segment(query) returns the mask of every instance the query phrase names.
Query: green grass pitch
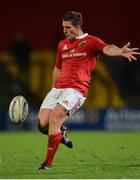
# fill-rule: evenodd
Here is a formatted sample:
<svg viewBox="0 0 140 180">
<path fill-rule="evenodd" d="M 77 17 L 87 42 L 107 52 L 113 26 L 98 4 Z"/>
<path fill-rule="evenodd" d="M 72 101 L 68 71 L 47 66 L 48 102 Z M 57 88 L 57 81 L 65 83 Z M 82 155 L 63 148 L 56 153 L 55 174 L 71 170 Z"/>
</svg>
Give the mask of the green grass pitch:
<svg viewBox="0 0 140 180">
<path fill-rule="evenodd" d="M 43 135 L 38 132 L 6 132 L 0 133 L 0 179 L 18 179 L 22 178 L 27 179 L 98 179 L 98 178 L 102 179 L 106 178 L 107 179 L 121 179 L 119 178 L 129 179 L 140 178 L 140 132 L 99 132 L 91 131 L 87 132 L 83 131 L 69 131 L 69 135 L 72 140 L 74 144 L 74 148 L 70 149 L 66 148 L 63 144 L 60 144 L 59 149 L 55 157 L 53 168 L 49 171 L 45 170 L 38 170 L 39 165 L 41 164 L 44 159 L 47 143 L 47 137 Z"/>
</svg>

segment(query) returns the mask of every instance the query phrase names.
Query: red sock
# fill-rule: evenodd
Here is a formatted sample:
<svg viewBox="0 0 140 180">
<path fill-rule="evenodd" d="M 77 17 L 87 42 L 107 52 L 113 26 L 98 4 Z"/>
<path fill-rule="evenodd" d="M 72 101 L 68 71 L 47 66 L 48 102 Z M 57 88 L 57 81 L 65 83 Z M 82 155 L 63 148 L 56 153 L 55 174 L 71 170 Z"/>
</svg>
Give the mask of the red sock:
<svg viewBox="0 0 140 180">
<path fill-rule="evenodd" d="M 45 162 L 49 165 L 52 165 L 52 162 L 54 158 L 54 156 L 57 150 L 62 138 L 62 134 L 60 131 L 58 134 L 54 135 L 49 135 L 48 138 L 48 145 L 46 158 Z"/>
</svg>

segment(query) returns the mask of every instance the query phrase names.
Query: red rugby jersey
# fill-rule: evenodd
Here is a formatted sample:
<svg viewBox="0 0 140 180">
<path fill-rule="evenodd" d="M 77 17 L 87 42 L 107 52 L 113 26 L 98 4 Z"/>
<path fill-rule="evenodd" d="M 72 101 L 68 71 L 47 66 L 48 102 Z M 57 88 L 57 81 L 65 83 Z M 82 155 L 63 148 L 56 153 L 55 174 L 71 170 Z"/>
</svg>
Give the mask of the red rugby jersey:
<svg viewBox="0 0 140 180">
<path fill-rule="evenodd" d="M 56 62 L 55 66 L 60 69 L 61 69 L 61 73 L 57 83 L 56 83 L 54 87 L 57 88 L 72 88 L 77 90 L 83 94 L 85 96 L 86 96 L 88 91 L 91 77 L 91 74 L 94 69 L 96 61 L 96 56 L 100 51 L 101 53 L 103 49 L 107 44 L 98 38 L 94 36 L 88 35 L 87 33 L 85 34 L 79 38 L 78 38 L 71 42 L 67 39 L 60 41 L 57 51 Z"/>
</svg>

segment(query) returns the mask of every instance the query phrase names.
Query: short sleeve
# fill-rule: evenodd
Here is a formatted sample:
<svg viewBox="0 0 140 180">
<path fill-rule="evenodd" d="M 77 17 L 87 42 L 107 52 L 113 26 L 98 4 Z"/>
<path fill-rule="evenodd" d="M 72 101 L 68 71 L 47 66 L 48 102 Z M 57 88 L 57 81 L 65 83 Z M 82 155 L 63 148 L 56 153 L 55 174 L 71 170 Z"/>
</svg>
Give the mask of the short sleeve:
<svg viewBox="0 0 140 180">
<path fill-rule="evenodd" d="M 92 50 L 96 53 L 98 53 L 103 52 L 103 48 L 107 46 L 108 44 L 104 42 L 99 38 L 94 36 L 92 36 L 91 41 L 92 41 L 91 46 Z"/>
<path fill-rule="evenodd" d="M 56 57 L 56 61 L 55 65 L 58 69 L 62 69 L 62 59 L 59 46 L 58 45 Z"/>
<path fill-rule="evenodd" d="M 94 37 L 93 41 L 94 41 L 93 45 L 94 43 L 93 49 L 97 52 L 103 52 L 103 48 L 107 46 L 108 44 L 102 41 L 100 38 Z"/>
</svg>

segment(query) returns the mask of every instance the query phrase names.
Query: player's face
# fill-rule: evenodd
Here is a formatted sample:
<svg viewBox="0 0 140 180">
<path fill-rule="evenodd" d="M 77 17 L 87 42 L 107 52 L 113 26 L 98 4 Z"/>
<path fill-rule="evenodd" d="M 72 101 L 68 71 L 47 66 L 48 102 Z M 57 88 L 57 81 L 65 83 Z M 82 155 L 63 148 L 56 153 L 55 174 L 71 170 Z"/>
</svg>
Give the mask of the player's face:
<svg viewBox="0 0 140 180">
<path fill-rule="evenodd" d="M 78 37 L 79 26 L 76 26 L 72 25 L 71 21 L 63 21 L 62 25 L 63 27 L 63 31 L 67 39 L 72 40 L 74 40 L 77 35 Z"/>
</svg>

